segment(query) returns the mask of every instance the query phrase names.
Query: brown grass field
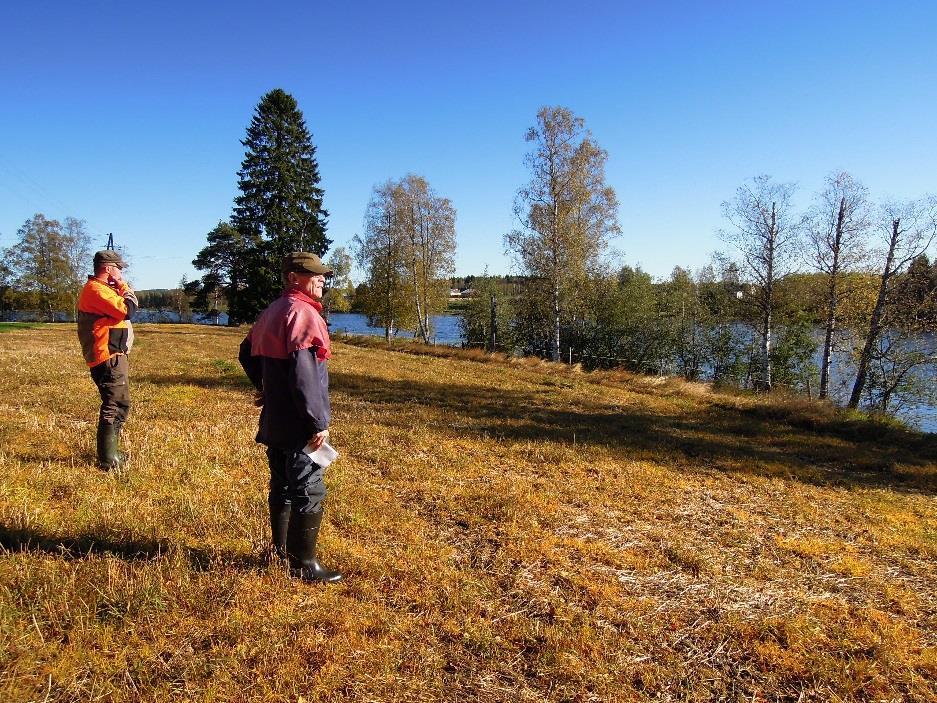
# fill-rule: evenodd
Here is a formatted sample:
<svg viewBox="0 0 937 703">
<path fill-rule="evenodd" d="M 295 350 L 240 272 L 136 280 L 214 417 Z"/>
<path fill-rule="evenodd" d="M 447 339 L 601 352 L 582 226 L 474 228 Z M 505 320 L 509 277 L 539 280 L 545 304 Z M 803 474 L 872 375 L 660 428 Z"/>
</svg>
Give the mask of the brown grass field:
<svg viewBox="0 0 937 703">
<path fill-rule="evenodd" d="M 704 385 L 451 352 L 388 351 L 380 341 L 338 341 L 332 363 L 333 443 L 343 455 L 326 473 L 330 491 L 319 550 L 325 564 L 343 570 L 347 581 L 333 588 L 299 584 L 263 558 L 268 544 L 265 456 L 253 440 L 258 412 L 235 356 L 245 329 L 141 325 L 131 360 L 133 410 L 125 434 L 132 461 L 118 472 L 102 473 L 92 463 L 97 395 L 79 353 L 73 324 L 12 329 L 0 335 L 0 701 L 567 701 L 937 701 L 937 438 L 841 415 L 830 407 L 784 398 L 763 399 L 714 391 Z"/>
</svg>

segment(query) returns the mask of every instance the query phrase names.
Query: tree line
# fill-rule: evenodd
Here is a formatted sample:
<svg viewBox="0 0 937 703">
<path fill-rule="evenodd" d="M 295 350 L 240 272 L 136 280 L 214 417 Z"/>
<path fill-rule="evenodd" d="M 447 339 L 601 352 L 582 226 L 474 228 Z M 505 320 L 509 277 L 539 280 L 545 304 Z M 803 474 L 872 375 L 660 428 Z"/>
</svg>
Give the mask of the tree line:
<svg viewBox="0 0 937 703">
<path fill-rule="evenodd" d="M 851 407 L 862 403 L 884 410 L 911 391 L 934 356 L 921 342 L 935 329 L 937 271 L 929 258 L 937 229 L 937 204 L 928 196 L 906 202 L 875 203 L 865 187 L 848 173 L 833 173 L 805 211 L 794 207 L 795 186 L 761 175 L 749 180 L 721 205 L 726 225 L 719 235 L 730 248 L 698 272 L 676 267 L 668 281 L 655 282 L 643 270 L 617 264 L 610 245 L 621 234 L 616 193 L 604 177 L 608 155 L 579 117 L 566 107 L 542 107 L 526 134 L 528 180 L 514 194 L 515 227 L 502 239 L 519 275 L 510 277 L 473 276 L 475 295 L 464 310 L 463 329 L 467 343 L 519 353 L 539 353 L 555 360 L 576 358 L 587 367 L 619 366 L 729 382 L 765 391 L 788 385 L 824 398 L 831 396 L 835 357 L 850 356 L 855 370 L 846 393 Z M 315 146 L 295 99 L 279 88 L 261 97 L 247 129 L 232 214 L 213 227 L 192 263 L 202 275 L 171 292 L 152 292 L 154 306 L 228 314 L 229 324 L 249 323 L 280 292 L 279 261 L 290 250 L 307 250 L 324 257 L 330 246 Z M 406 329 L 427 342 L 432 336 L 432 316 L 446 310 L 456 248 L 456 207 L 422 176 L 411 173 L 375 185 L 365 211 L 362 232 L 326 259 L 335 272 L 325 303 L 328 311 L 361 310 L 390 337 Z M 73 310 L 90 254 L 90 239 L 82 221 L 69 217 L 62 223 L 37 214 L 21 227 L 16 244 L 6 248 L 0 272 L 0 300 L 5 308 L 40 310 L 51 319 L 56 311 Z M 815 328 L 821 329 L 820 364 L 813 363 Z M 356 288 L 350 279 L 353 262 L 365 277 Z"/>
</svg>

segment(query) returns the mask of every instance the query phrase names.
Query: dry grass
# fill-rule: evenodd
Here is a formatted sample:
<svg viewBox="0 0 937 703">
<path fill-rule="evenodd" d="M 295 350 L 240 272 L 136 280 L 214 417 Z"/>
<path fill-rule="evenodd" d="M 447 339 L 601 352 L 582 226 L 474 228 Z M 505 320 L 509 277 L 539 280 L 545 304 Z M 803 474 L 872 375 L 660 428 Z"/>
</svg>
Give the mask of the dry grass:
<svg viewBox="0 0 937 703">
<path fill-rule="evenodd" d="M 827 407 L 722 394 L 702 385 L 496 359 L 488 363 L 337 343 L 332 363 L 334 442 L 343 456 L 326 474 L 330 492 L 321 546 L 324 561 L 347 574 L 345 584 L 329 588 L 300 585 L 260 558 L 266 546 L 265 459 L 253 440 L 257 415 L 234 357 L 243 331 L 186 326 L 140 326 L 132 367 L 133 411 L 127 429 L 132 462 L 119 473 L 103 474 L 92 466 L 96 393 L 79 356 L 73 325 L 13 330 L 0 338 L 0 701 L 326 701 L 937 700 L 937 455 L 934 438 L 845 418 Z"/>
</svg>

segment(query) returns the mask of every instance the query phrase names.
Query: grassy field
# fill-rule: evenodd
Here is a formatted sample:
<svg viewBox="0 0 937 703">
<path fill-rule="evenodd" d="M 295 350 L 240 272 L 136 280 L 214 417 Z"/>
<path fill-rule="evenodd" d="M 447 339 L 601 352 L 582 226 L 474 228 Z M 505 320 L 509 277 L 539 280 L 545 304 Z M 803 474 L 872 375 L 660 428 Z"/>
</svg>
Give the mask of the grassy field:
<svg viewBox="0 0 937 703">
<path fill-rule="evenodd" d="M 299 584 L 263 558 L 268 545 L 265 456 L 253 440 L 258 412 L 235 358 L 242 331 L 190 326 L 140 326 L 131 363 L 133 407 L 125 441 L 133 459 L 120 472 L 102 473 L 92 463 L 97 396 L 79 353 L 73 324 L 10 330 L 0 341 L 0 701 L 706 701 L 937 701 L 937 444 L 934 437 L 845 418 L 825 406 L 716 393 L 703 385 L 609 373 L 586 374 L 552 364 L 387 351 L 375 343 L 338 342 L 332 362 L 333 441 L 343 456 L 326 472 L 330 493 L 319 551 L 325 564 L 343 571 L 347 580 L 334 588 Z"/>
</svg>

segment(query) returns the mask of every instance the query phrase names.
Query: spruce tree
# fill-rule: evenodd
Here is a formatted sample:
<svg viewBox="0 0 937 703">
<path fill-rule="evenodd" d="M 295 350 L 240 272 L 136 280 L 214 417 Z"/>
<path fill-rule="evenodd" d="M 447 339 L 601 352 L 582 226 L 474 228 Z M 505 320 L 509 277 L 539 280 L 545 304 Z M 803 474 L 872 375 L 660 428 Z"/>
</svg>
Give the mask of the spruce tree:
<svg viewBox="0 0 937 703">
<path fill-rule="evenodd" d="M 240 235 L 239 245 L 244 247 L 239 257 L 238 276 L 223 274 L 222 278 L 237 282 L 227 290 L 230 324 L 252 321 L 260 311 L 276 297 L 281 289 L 280 264 L 283 254 L 301 249 L 323 256 L 331 241 L 325 235 L 327 212 L 322 208 L 323 197 L 314 146 L 301 111 L 292 96 L 278 88 L 263 96 L 257 106 L 242 145 L 247 149 L 238 174 L 239 194 L 236 199 L 230 223 Z M 198 256 L 210 254 L 211 242 Z M 216 278 L 219 272 L 210 270 L 207 275 Z M 213 282 L 202 277 L 206 286 Z M 197 257 L 195 265 L 200 268 Z"/>
</svg>

